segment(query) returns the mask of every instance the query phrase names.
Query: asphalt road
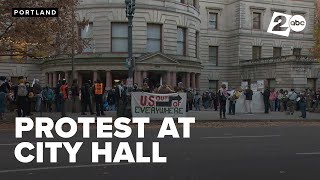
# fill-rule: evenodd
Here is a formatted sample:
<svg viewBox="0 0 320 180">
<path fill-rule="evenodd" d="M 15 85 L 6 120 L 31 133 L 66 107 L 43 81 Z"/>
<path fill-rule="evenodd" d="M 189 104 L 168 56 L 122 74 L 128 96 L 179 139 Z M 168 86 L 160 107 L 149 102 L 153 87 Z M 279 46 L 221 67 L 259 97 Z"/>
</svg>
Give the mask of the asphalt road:
<svg viewBox="0 0 320 180">
<path fill-rule="evenodd" d="M 166 138 L 162 140 L 155 139 L 159 129 L 156 128 L 146 129 L 146 137 L 143 141 L 145 146 L 145 156 L 151 155 L 151 141 L 160 141 L 160 156 L 167 156 L 167 164 L 130 164 L 126 163 L 114 164 L 105 164 L 102 162 L 95 164 L 91 163 L 91 142 L 96 141 L 103 142 L 111 139 L 98 140 L 94 138 L 84 140 L 84 144 L 79 152 L 76 164 L 68 164 L 68 153 L 63 149 L 58 151 L 58 163 L 54 164 L 49 164 L 49 154 L 47 150 L 43 158 L 46 163 L 40 164 L 33 163 L 27 164 L 19 163 L 14 156 L 14 149 L 17 143 L 24 141 L 34 142 L 41 141 L 33 138 L 34 132 L 27 133 L 22 140 L 14 139 L 14 131 L 0 131 L 0 180 L 13 180 L 17 179 L 32 180 L 41 180 L 45 179 L 64 180 L 85 179 L 96 180 L 100 179 L 123 180 L 127 179 L 142 180 L 230 180 L 320 180 L 320 127 L 289 126 L 285 127 L 230 128 L 191 128 L 191 139 L 178 139 Z M 128 141 L 135 157 L 135 141 L 142 141 L 136 138 L 136 129 L 134 133 Z M 69 140 L 70 142 L 83 141 L 80 134 Z M 114 149 L 120 141 L 119 139 L 112 139 Z M 66 141 L 62 139 L 55 139 L 49 141 Z M 103 161 L 104 157 L 99 159 Z M 178 130 L 182 134 L 181 129 Z"/>
</svg>

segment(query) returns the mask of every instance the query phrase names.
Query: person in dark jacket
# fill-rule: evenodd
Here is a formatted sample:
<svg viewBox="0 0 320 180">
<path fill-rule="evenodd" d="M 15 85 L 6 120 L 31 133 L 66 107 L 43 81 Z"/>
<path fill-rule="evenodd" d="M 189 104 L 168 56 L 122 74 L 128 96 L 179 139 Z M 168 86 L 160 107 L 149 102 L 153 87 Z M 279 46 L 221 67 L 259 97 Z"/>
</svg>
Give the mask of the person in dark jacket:
<svg viewBox="0 0 320 180">
<path fill-rule="evenodd" d="M 266 87 L 263 93 L 261 91 L 261 93 L 263 96 L 264 103 L 265 109 L 265 113 L 269 113 L 270 105 L 269 96 L 270 98 L 270 91 L 268 87 Z"/>
<path fill-rule="evenodd" d="M 301 118 L 306 119 L 307 104 L 306 97 L 303 95 L 300 96 L 299 105 L 301 113 L 301 116 L 299 117 L 303 117 Z"/>
<path fill-rule="evenodd" d="M 8 82 L 6 81 L 6 77 L 0 77 L 0 120 L 3 120 L 5 111 L 6 109 L 6 97 L 10 90 L 10 86 Z"/>
<path fill-rule="evenodd" d="M 247 88 L 244 93 L 245 94 L 245 98 L 246 108 L 249 114 L 252 114 L 252 102 L 253 92 L 250 87 L 247 87 Z"/>
<path fill-rule="evenodd" d="M 114 88 L 111 90 L 109 90 L 107 100 L 109 106 L 110 106 L 109 110 L 111 111 L 115 111 L 116 110 L 115 106 L 116 100 L 115 94 L 115 90 Z"/>
<path fill-rule="evenodd" d="M 59 80 L 57 84 L 54 93 L 55 91 L 55 100 L 56 112 L 61 112 L 61 102 L 62 98 L 60 94 L 61 82 L 61 80 Z"/>
<path fill-rule="evenodd" d="M 78 84 L 77 79 L 74 79 L 71 87 L 71 93 L 72 109 L 72 113 L 76 113 L 77 112 L 76 108 L 77 110 L 76 106 L 79 101 L 79 88 Z"/>
<path fill-rule="evenodd" d="M 88 82 L 84 84 L 81 89 L 81 97 L 82 111 L 82 115 L 86 115 L 86 109 L 89 105 L 89 109 L 92 116 L 94 113 L 92 109 L 91 99 L 90 92 L 91 94 L 90 90 L 91 88 L 89 82 Z"/>
</svg>

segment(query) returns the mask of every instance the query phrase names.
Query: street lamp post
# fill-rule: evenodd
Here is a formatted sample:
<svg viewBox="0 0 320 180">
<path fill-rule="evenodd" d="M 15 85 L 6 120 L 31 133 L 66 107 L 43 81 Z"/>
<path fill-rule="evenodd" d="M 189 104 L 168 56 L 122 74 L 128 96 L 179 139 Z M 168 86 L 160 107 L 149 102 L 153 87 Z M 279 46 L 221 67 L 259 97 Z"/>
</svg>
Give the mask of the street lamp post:
<svg viewBox="0 0 320 180">
<path fill-rule="evenodd" d="M 128 57 L 127 61 L 128 65 L 128 82 L 127 86 L 129 90 L 130 92 L 133 86 L 133 75 L 134 61 L 132 49 L 132 36 L 133 20 L 135 8 L 135 0 L 125 0 L 126 8 L 126 16 L 128 19 Z"/>
</svg>

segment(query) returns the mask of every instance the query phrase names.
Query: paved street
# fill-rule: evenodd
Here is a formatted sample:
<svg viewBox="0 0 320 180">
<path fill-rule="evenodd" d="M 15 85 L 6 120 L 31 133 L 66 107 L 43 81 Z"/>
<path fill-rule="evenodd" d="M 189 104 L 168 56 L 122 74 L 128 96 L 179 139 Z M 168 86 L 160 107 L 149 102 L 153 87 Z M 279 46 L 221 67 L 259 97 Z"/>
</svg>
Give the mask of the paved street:
<svg viewBox="0 0 320 180">
<path fill-rule="evenodd" d="M 245 128 L 191 128 L 191 139 L 177 139 L 167 138 L 160 140 L 160 155 L 168 157 L 168 164 L 106 164 L 102 163 L 96 164 L 91 164 L 91 151 L 90 142 L 97 141 L 95 138 L 84 140 L 84 144 L 78 155 L 78 160 L 77 164 L 72 164 L 66 163 L 68 159 L 67 153 L 63 150 L 58 151 L 58 164 L 37 164 L 33 163 L 29 164 L 24 164 L 18 163 L 13 154 L 14 148 L 19 141 L 14 138 L 14 131 L 0 131 L 0 179 L 8 180 L 11 179 L 37 180 L 48 179 L 110 179 L 115 180 L 134 179 L 145 180 L 143 179 L 172 180 L 196 180 L 200 179 L 209 180 L 271 180 L 318 180 L 320 177 L 319 166 L 320 168 L 320 128 L 317 126 L 304 126 L 295 125 L 291 126 L 267 127 Z M 145 155 L 151 155 L 151 141 L 159 141 L 155 139 L 158 132 L 158 128 L 146 129 L 146 137 L 143 141 L 145 145 Z M 135 142 L 138 141 L 135 128 L 134 133 L 128 141 L 132 147 L 133 153 L 135 157 Z M 35 132 L 29 132 L 22 141 L 37 142 L 33 137 Z M 69 140 L 71 142 L 82 141 L 80 137 L 81 133 L 77 136 Z M 120 141 L 119 139 L 112 139 L 113 145 L 116 147 Z M 46 152 L 44 158 L 45 162 L 49 160 L 48 152 Z M 54 139 L 53 141 L 66 141 L 61 139 Z M 179 129 L 180 134 L 183 132 Z M 92 131 L 93 137 L 95 132 Z M 99 160 L 103 161 L 103 157 Z"/>
</svg>

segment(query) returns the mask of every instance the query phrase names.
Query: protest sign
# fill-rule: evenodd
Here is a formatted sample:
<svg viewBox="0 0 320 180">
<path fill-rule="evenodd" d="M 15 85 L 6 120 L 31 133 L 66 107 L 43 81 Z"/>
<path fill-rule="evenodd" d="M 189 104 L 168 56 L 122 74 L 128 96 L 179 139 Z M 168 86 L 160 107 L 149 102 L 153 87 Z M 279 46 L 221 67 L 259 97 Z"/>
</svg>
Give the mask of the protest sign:
<svg viewBox="0 0 320 180">
<path fill-rule="evenodd" d="M 135 117 L 148 117 L 156 119 L 162 119 L 165 117 L 172 117 L 176 118 L 181 117 L 185 117 L 186 115 L 186 93 L 159 94 L 140 92 L 133 92 L 131 98 L 132 116 Z"/>
</svg>

